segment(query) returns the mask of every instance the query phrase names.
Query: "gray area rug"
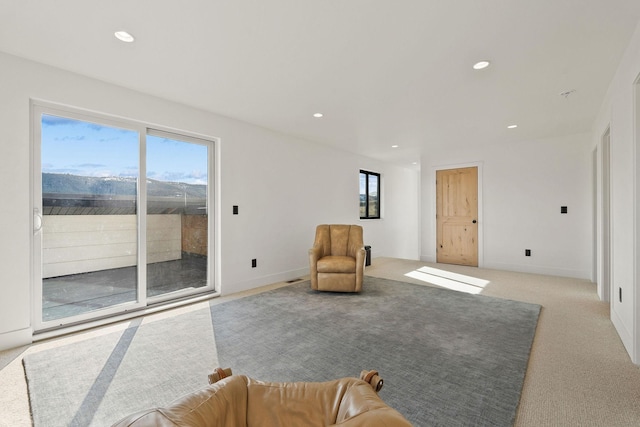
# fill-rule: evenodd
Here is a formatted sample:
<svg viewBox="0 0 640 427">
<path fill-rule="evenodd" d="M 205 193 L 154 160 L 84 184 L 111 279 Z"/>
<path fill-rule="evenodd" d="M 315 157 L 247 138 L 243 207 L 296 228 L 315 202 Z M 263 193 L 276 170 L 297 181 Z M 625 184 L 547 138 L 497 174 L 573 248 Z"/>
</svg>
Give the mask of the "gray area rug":
<svg viewBox="0 0 640 427">
<path fill-rule="evenodd" d="M 306 282 L 215 306 L 211 309 L 220 365 L 251 377 L 268 381 L 323 381 L 345 376 L 357 376 L 362 369 L 377 369 L 386 382 L 379 396 L 417 426 L 510 426 L 514 421 L 540 308 L 536 305 L 374 278 L 366 277 L 362 294 L 327 293 L 312 291 Z"/>
<path fill-rule="evenodd" d="M 207 385 L 207 375 L 217 366 L 215 345 L 209 309 L 202 309 L 167 319 L 136 325 L 125 330 L 28 355 L 23 360 L 27 381 L 33 423 L 35 427 L 90 426 L 109 426 L 121 418 L 135 411 L 166 404 L 181 396 Z"/>
<path fill-rule="evenodd" d="M 178 397 L 205 386 L 207 375 L 217 366 L 230 367 L 237 373 L 268 381 L 323 381 L 346 376 L 357 376 L 362 369 L 377 369 L 386 382 L 380 396 L 417 426 L 507 426 L 513 424 L 539 312 L 540 306 L 367 277 L 362 294 L 321 293 L 310 290 L 308 281 L 153 322 L 136 322 L 126 330 L 27 355 L 23 358 L 34 426 L 108 426 L 129 413 L 151 407 L 165 405 Z"/>
</svg>

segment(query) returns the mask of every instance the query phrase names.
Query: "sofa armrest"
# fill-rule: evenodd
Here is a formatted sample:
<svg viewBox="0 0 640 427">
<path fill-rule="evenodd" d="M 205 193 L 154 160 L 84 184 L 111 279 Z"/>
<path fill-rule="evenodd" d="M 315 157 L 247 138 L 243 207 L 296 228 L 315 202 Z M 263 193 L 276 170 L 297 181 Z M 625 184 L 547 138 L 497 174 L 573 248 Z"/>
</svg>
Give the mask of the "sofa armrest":
<svg viewBox="0 0 640 427">
<path fill-rule="evenodd" d="M 117 422 L 113 427 L 158 427 L 185 425 L 194 425 L 206 427 L 231 427 L 246 426 L 247 390 L 247 377 L 241 375 L 228 377 L 208 386 L 186 395 L 172 402 L 166 406 L 139 412 L 124 418 Z"/>
<path fill-rule="evenodd" d="M 336 426 L 351 427 L 382 427 L 386 426 L 393 427 L 403 427 L 412 425 L 398 412 L 389 406 L 379 397 L 374 389 L 369 383 L 362 381 L 357 381 L 346 392 L 342 398 L 335 424 Z"/>
<path fill-rule="evenodd" d="M 397 411 L 389 406 L 385 408 L 379 408 L 367 411 L 348 419 L 333 425 L 333 426 L 346 427 L 412 427 L 412 424 Z"/>
<path fill-rule="evenodd" d="M 154 408 L 137 412 L 126 417 L 113 424 L 112 427 L 175 427 L 176 423 L 165 415 L 160 408 Z"/>
</svg>

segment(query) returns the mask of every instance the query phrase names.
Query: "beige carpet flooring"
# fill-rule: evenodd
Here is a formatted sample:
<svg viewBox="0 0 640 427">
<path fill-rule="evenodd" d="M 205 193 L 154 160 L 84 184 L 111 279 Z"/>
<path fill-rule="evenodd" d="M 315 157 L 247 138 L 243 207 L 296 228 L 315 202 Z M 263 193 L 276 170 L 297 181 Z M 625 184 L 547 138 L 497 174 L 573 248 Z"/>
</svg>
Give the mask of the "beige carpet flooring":
<svg viewBox="0 0 640 427">
<path fill-rule="evenodd" d="M 584 280 L 428 263 L 377 257 L 366 270 L 367 275 L 427 285 L 437 282 L 446 287 L 466 282 L 462 287 L 486 295 L 540 304 L 542 309 L 516 420 L 515 426 L 640 426 L 640 369 L 632 364 L 610 321 L 608 303 L 598 301 L 595 284 Z M 21 362 L 23 355 L 125 328 L 128 322 L 122 323 L 15 349 L 0 352 L 0 426 L 31 426 L 26 385 Z M 206 302 L 147 316 L 143 321 L 150 322 L 207 306 Z M 217 298 L 213 302 L 218 303 L 286 285 L 279 283 L 245 293 Z M 441 280 L 451 272 L 458 274 L 453 281 Z M 425 266 L 439 271 L 430 270 L 431 276 L 418 270 Z"/>
</svg>

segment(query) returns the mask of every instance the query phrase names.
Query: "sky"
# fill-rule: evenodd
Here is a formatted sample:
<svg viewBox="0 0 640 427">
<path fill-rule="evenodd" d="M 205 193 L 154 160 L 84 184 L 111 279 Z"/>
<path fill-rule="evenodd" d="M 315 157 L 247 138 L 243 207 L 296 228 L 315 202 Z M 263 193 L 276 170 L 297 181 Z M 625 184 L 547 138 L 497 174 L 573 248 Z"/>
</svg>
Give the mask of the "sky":
<svg viewBox="0 0 640 427">
<path fill-rule="evenodd" d="M 137 177 L 139 169 L 139 137 L 135 131 L 49 115 L 43 115 L 41 124 L 42 173 L 58 173 L 99 177 Z M 207 146 L 155 136 L 147 135 L 147 177 L 158 180 L 194 184 L 207 184 Z"/>
</svg>

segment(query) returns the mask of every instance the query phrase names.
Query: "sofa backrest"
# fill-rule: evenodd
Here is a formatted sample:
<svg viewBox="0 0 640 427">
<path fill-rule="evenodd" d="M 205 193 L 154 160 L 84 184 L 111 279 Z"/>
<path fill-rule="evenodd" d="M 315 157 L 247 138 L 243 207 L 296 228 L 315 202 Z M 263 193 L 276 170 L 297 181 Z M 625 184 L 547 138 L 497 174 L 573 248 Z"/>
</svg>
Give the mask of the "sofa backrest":
<svg viewBox="0 0 640 427">
<path fill-rule="evenodd" d="M 342 396 L 348 387 L 348 383 L 343 380 L 337 380 L 324 383 L 304 383 L 300 382 L 278 383 L 263 382 L 249 378 L 247 386 L 248 393 L 247 422 L 247 427 L 270 426 L 290 426 L 323 427 L 335 424 Z"/>
<path fill-rule="evenodd" d="M 354 427 L 391 426 L 398 427 L 410 427 L 411 425 L 402 415 L 384 403 L 379 397 L 370 384 L 356 378 L 345 378 L 324 382 L 299 382 L 275 383 L 258 381 L 248 378 L 247 388 L 248 392 L 247 427 L 288 426 L 323 427 L 336 425 Z"/>
<path fill-rule="evenodd" d="M 343 427 L 364 427 L 383 426 L 406 427 L 411 426 L 400 413 L 385 404 L 379 397 L 369 383 L 356 378 L 345 378 L 324 382 L 284 382 L 278 383 L 258 381 L 242 375 L 234 375 L 222 379 L 211 385 L 182 397 L 163 407 L 138 412 L 120 420 L 113 426 L 120 427 L 166 427 L 187 426 L 210 427 L 261 427 L 288 426 L 323 427 L 338 424 Z"/>
</svg>

